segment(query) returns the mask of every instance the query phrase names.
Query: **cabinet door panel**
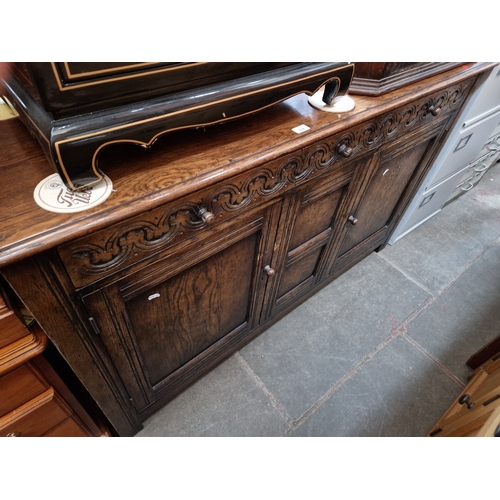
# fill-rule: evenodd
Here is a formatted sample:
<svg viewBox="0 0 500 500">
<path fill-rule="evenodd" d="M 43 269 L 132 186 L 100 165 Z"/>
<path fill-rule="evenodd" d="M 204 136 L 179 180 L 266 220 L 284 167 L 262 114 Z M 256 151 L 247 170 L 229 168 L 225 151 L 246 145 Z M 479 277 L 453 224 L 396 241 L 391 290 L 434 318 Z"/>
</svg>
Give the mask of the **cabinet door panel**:
<svg viewBox="0 0 500 500">
<path fill-rule="evenodd" d="M 352 177 L 352 171 L 333 182 L 327 182 L 323 181 L 315 182 L 301 190 L 292 209 L 295 217 L 291 231 L 286 253 L 279 274 L 279 284 L 276 297 L 276 304 L 280 307 L 313 285 L 318 274 L 324 250 L 331 237 L 335 216 L 342 198 Z"/>
<path fill-rule="evenodd" d="M 338 237 L 345 229 L 345 222 L 351 206 L 354 202 L 353 187 L 359 180 L 359 174 L 372 159 L 363 159 L 345 166 L 333 175 L 324 176 L 310 182 L 290 196 L 290 204 L 284 204 L 282 217 L 279 224 L 289 229 L 280 243 L 280 248 L 275 252 L 274 263 L 276 274 L 268 290 L 269 300 L 263 317 L 271 316 L 311 289 L 322 278 L 322 274 L 332 256 L 332 249 Z"/>
<path fill-rule="evenodd" d="M 301 202 L 296 218 L 289 249 L 291 251 L 330 228 L 333 216 L 338 205 L 342 190 L 338 189 L 316 200 L 309 201 L 306 194 Z"/>
<path fill-rule="evenodd" d="M 341 248 L 340 255 L 345 253 L 370 236 L 389 224 L 392 215 L 407 184 L 428 147 L 429 143 L 425 142 L 397 156 L 381 163 L 369 185 L 355 216 L 357 223 L 351 226 Z"/>
<path fill-rule="evenodd" d="M 320 256 L 323 249 L 322 247 L 311 253 L 309 253 L 303 258 L 300 261 L 290 265 L 286 268 L 286 272 L 283 274 L 278 291 L 278 300 L 291 290 L 298 286 L 299 284 L 304 283 L 313 276 Z"/>
<path fill-rule="evenodd" d="M 246 336 L 258 323 L 265 288 L 269 277 L 262 270 L 272 253 L 281 203 L 276 204 L 223 229 L 220 234 L 193 245 L 117 282 L 105 286 L 83 297 L 83 301 L 98 331 L 102 345 L 114 364 L 138 412 L 145 413 L 160 400 L 168 400 L 218 362 L 239 343 L 243 343 Z"/>
<path fill-rule="evenodd" d="M 218 340 L 247 321 L 251 291 L 251 281 L 257 245 L 257 234 L 255 233 L 224 250 L 126 302 L 127 311 L 151 382 L 154 385 Z"/>
</svg>

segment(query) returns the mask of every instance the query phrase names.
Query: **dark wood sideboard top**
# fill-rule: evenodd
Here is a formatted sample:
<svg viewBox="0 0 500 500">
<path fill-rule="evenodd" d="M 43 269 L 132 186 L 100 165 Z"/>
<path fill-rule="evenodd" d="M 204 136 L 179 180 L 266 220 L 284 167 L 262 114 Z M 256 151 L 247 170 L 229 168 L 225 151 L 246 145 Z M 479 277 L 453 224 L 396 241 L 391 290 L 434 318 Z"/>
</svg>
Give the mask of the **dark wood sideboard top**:
<svg viewBox="0 0 500 500">
<path fill-rule="evenodd" d="M 379 97 L 353 96 L 357 107 L 352 111 L 341 115 L 318 111 L 309 105 L 306 95 L 302 94 L 250 116 L 202 129 L 180 131 L 163 134 L 149 150 L 130 144 L 108 147 L 101 152 L 98 165 L 113 182 L 114 191 L 104 203 L 87 211 L 71 214 L 58 214 L 43 210 L 34 201 L 33 192 L 39 182 L 54 172 L 38 143 L 17 118 L 0 121 L 0 141 L 2 152 L 0 162 L 0 211 L 2 223 L 0 229 L 0 266 L 7 265 L 144 212 L 286 154 L 385 112 L 492 68 L 497 63 L 468 63 Z M 301 125 L 307 125 L 310 129 L 298 135 L 291 129 Z"/>
</svg>

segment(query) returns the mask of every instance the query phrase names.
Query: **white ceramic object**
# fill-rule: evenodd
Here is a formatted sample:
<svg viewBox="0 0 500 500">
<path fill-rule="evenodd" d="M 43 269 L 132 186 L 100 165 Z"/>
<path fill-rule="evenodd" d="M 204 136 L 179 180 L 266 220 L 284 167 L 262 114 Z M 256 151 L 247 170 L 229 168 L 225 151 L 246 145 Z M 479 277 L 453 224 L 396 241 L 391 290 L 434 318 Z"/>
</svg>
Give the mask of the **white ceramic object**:
<svg viewBox="0 0 500 500">
<path fill-rule="evenodd" d="M 353 99 L 347 95 L 335 97 L 333 100 L 331 105 L 328 105 L 322 101 L 324 91 L 324 87 L 317 92 L 308 98 L 308 102 L 315 108 L 322 111 L 336 113 L 342 113 L 350 111 L 355 108 L 355 103 Z"/>
<path fill-rule="evenodd" d="M 112 192 L 113 186 L 111 181 L 105 174 L 100 182 L 82 191 L 71 191 L 66 187 L 58 174 L 53 174 L 42 180 L 36 187 L 34 191 L 34 198 L 36 203 L 45 210 L 57 213 L 72 213 L 79 212 L 90 209 L 100 204 L 106 200 Z"/>
</svg>

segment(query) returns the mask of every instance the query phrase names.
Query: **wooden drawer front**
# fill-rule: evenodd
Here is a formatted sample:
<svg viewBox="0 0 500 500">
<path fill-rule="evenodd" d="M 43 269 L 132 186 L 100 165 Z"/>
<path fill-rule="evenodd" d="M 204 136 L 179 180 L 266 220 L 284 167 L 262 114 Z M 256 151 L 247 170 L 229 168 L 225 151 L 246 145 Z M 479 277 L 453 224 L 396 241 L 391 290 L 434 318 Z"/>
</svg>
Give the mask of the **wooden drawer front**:
<svg viewBox="0 0 500 500">
<path fill-rule="evenodd" d="M 500 357 L 495 356 L 474 371 L 468 384 L 455 401 L 442 416 L 430 432 L 429 436 L 453 436 L 476 435 L 476 431 L 483 425 L 493 412 L 500 412 Z M 462 397 L 466 398 L 466 402 L 460 403 Z"/>
<path fill-rule="evenodd" d="M 15 313 L 7 308 L 0 298 L 0 349 L 20 339 L 28 334 L 26 327 L 16 315 Z"/>
<path fill-rule="evenodd" d="M 329 136 L 288 154 L 235 176 L 231 179 L 201 190 L 193 195 L 165 205 L 59 247 L 58 252 L 74 286 L 81 288 L 100 280 L 113 273 L 119 273 L 132 266 L 146 265 L 172 248 L 181 245 L 186 241 L 200 241 L 214 233 L 222 222 L 269 202 L 273 198 L 282 195 L 327 172 L 331 172 L 375 150 L 385 143 L 404 137 L 423 126 L 439 126 L 458 110 L 470 91 L 475 77 L 412 103 L 381 115 L 370 122 L 357 125 L 343 132 Z M 204 208 L 214 215 L 214 221 L 209 227 L 199 214 Z"/>
<path fill-rule="evenodd" d="M 14 370 L 0 377 L 0 418 L 39 395 L 50 387 L 36 372 L 28 362 Z"/>
<path fill-rule="evenodd" d="M 34 398 L 27 403 L 10 413 L 0 419 L 0 436 L 4 437 L 9 435 L 13 435 L 21 437 L 38 437 L 43 435 L 48 431 L 66 419 L 71 416 L 71 412 L 51 387 L 40 395 Z"/>
<path fill-rule="evenodd" d="M 485 427 L 488 421 L 492 424 L 491 419 L 497 423 L 500 409 L 500 397 L 490 403 L 477 405 L 467 412 L 458 412 L 453 418 L 449 418 L 439 422 L 428 435 L 432 437 L 473 437 L 482 433 L 481 429 L 485 426 L 484 431 L 489 430 Z M 491 426 L 487 425 L 491 433 Z"/>
<path fill-rule="evenodd" d="M 68 418 L 49 430 L 48 432 L 44 433 L 43 437 L 93 437 L 75 418 Z"/>
<path fill-rule="evenodd" d="M 181 246 L 186 240 L 199 241 L 213 233 L 222 222 L 266 203 L 271 199 L 288 192 L 314 178 L 342 167 L 353 160 L 372 152 L 383 144 L 405 136 L 423 126 L 437 126 L 458 110 L 469 92 L 474 78 L 374 118 L 373 122 L 357 125 L 341 133 L 323 138 L 306 147 L 263 164 L 214 186 L 201 190 L 194 195 L 181 199 L 60 247 L 58 252 L 75 287 L 81 288 L 104 278 L 112 273 L 119 273 L 128 268 L 146 265 L 176 245 Z M 208 227 L 199 212 L 205 209 L 214 215 L 214 222 Z"/>
</svg>

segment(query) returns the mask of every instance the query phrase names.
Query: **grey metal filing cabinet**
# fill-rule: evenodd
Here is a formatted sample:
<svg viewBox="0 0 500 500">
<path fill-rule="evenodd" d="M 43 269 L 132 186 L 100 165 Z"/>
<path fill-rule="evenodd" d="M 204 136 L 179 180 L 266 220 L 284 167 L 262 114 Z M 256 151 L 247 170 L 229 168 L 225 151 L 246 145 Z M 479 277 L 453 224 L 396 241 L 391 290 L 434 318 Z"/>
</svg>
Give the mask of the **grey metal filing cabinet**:
<svg viewBox="0 0 500 500">
<path fill-rule="evenodd" d="M 436 215 L 444 206 L 464 192 L 474 188 L 490 166 L 497 161 L 500 155 L 500 63 L 483 77 L 483 81 L 477 89 L 462 112 L 439 155 L 436 159 L 427 176 L 408 208 L 388 243 L 392 245 L 426 221 Z"/>
</svg>

